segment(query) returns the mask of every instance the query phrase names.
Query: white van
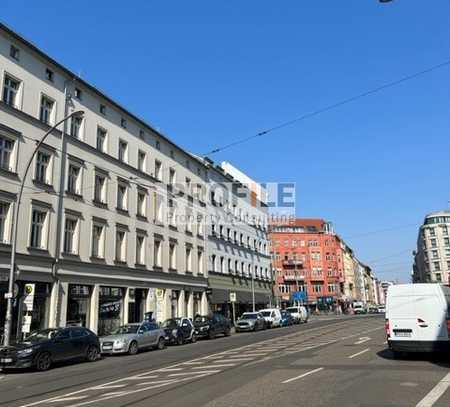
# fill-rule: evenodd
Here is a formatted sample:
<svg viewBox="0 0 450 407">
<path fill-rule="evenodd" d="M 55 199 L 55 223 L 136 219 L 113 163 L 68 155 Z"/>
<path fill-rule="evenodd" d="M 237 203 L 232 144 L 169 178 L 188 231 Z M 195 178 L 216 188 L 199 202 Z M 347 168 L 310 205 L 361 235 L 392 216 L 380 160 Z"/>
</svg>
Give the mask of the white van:
<svg viewBox="0 0 450 407">
<path fill-rule="evenodd" d="M 294 306 L 286 308 L 286 311 L 290 313 L 294 319 L 296 323 L 306 323 L 308 320 L 308 313 L 305 307 L 303 306 Z"/>
<path fill-rule="evenodd" d="M 386 333 L 389 346 L 394 352 L 417 352 L 450 351 L 450 287 L 430 283 L 428 284 L 411 284 L 393 285 L 388 288 L 386 307 Z"/>
<path fill-rule="evenodd" d="M 280 327 L 281 325 L 281 319 L 282 319 L 280 310 L 277 308 L 271 308 L 267 309 L 264 309 L 259 311 L 263 316 L 266 322 L 267 327 L 271 328 L 274 327 Z"/>
</svg>

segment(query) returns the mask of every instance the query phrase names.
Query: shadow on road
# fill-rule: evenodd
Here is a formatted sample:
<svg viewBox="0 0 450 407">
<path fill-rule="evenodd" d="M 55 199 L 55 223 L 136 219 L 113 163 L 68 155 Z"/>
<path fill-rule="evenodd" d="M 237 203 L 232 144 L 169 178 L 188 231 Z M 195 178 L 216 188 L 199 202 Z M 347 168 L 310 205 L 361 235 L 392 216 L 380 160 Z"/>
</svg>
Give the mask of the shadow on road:
<svg viewBox="0 0 450 407">
<path fill-rule="evenodd" d="M 403 352 L 394 354 L 390 349 L 385 349 L 377 353 L 378 356 L 384 359 L 390 360 L 401 361 L 423 361 L 427 362 L 443 367 L 450 369 L 450 353 L 407 353 Z"/>
</svg>

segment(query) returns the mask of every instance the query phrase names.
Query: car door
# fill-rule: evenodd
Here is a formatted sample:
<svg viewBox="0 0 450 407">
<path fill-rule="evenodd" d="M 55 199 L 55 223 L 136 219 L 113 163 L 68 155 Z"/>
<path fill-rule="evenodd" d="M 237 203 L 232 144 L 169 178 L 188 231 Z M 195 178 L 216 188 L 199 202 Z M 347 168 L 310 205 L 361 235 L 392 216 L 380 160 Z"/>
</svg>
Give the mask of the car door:
<svg viewBox="0 0 450 407">
<path fill-rule="evenodd" d="M 181 328 L 180 326 L 182 333 L 184 341 L 185 340 L 189 339 L 191 335 L 191 325 L 189 321 L 185 318 L 183 318 L 181 322 Z"/>
<path fill-rule="evenodd" d="M 148 322 L 150 338 L 150 343 L 152 346 L 157 345 L 159 339 L 161 335 L 160 334 L 161 330 L 159 326 L 155 323 L 151 322 L 149 324 Z"/>
<path fill-rule="evenodd" d="M 71 328 L 70 331 L 71 341 L 73 352 L 73 357 L 82 357 L 86 355 L 89 340 L 88 339 L 88 335 L 85 329 L 81 328 Z"/>
<path fill-rule="evenodd" d="M 51 353 L 52 361 L 61 361 L 70 359 L 75 356 L 75 351 L 72 342 L 71 334 L 70 333 L 70 329 L 62 329 L 58 331 L 52 341 L 52 343 L 49 349 Z"/>
<path fill-rule="evenodd" d="M 151 339 L 151 332 L 149 328 L 149 324 L 148 323 L 145 323 L 141 324 L 138 330 L 138 334 L 137 338 L 140 349 L 141 348 L 150 346 L 152 342 Z"/>
</svg>

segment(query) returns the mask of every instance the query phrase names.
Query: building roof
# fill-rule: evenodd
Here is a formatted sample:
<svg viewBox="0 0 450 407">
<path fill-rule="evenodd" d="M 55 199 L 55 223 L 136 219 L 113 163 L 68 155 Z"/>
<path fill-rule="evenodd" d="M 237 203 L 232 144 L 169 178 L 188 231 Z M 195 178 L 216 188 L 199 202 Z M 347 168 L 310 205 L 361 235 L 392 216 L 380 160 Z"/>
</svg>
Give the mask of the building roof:
<svg viewBox="0 0 450 407">
<path fill-rule="evenodd" d="M 278 226 L 293 226 L 306 227 L 304 228 L 311 227 L 315 227 L 318 229 L 322 229 L 327 222 L 323 219 L 317 218 L 298 218 L 292 219 L 288 218 L 284 219 L 278 219 L 274 218 L 276 219 L 271 219 L 270 224 Z"/>
</svg>

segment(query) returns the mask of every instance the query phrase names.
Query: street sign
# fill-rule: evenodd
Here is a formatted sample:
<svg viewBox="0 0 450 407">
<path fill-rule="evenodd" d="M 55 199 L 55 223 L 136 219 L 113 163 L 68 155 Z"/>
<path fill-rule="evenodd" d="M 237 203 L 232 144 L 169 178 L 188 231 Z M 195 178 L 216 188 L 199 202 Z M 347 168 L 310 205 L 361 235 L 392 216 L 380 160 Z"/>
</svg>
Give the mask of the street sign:
<svg viewBox="0 0 450 407">
<path fill-rule="evenodd" d="M 234 303 L 234 301 L 235 303 L 237 299 L 236 292 L 230 292 L 229 296 L 230 300 L 230 302 Z"/>
<path fill-rule="evenodd" d="M 13 293 L 5 293 L 4 296 L 5 299 L 8 299 L 13 298 Z"/>
<path fill-rule="evenodd" d="M 23 303 L 25 312 L 26 311 L 33 311 L 34 300 L 35 288 L 35 284 L 25 284 L 24 290 L 24 294 L 25 294 Z"/>
<path fill-rule="evenodd" d="M 292 300 L 297 301 L 306 301 L 307 299 L 307 295 L 306 291 L 297 291 L 292 293 Z"/>
</svg>

